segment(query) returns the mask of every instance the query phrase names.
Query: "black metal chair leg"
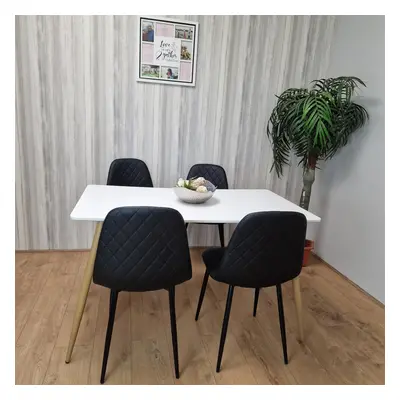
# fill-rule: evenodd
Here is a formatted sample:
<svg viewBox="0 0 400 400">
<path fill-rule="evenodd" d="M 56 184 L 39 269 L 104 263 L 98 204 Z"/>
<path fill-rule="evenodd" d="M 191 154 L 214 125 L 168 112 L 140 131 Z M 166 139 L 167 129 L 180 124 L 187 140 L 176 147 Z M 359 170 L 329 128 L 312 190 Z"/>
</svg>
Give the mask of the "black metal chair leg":
<svg viewBox="0 0 400 400">
<path fill-rule="evenodd" d="M 218 224 L 219 234 L 220 239 L 221 247 L 225 247 L 224 242 L 224 224 Z"/>
<path fill-rule="evenodd" d="M 111 289 L 110 298 L 109 313 L 109 317 L 106 335 L 102 366 L 100 383 L 103 384 L 105 380 L 105 377 L 110 347 L 114 322 L 115 318 L 115 313 L 117 304 L 118 296 L 118 292 Z"/>
<path fill-rule="evenodd" d="M 281 285 L 279 284 L 277 285 L 276 286 L 277 293 L 278 307 L 279 315 L 280 327 L 282 343 L 283 352 L 284 360 L 285 364 L 288 364 L 287 347 L 286 339 L 285 324 L 284 312 L 282 294 Z"/>
<path fill-rule="evenodd" d="M 229 288 L 228 292 L 226 305 L 224 317 L 222 329 L 219 349 L 218 356 L 216 371 L 216 372 L 220 372 L 220 370 L 222 358 L 224 347 L 227 331 L 228 326 L 231 307 L 234 290 L 234 286 L 230 285 Z"/>
<path fill-rule="evenodd" d="M 174 357 L 175 373 L 176 378 L 179 379 L 179 368 L 178 351 L 177 328 L 176 324 L 175 303 L 175 287 L 173 287 L 169 289 L 169 300 L 170 312 L 171 330 L 173 350 Z"/>
<path fill-rule="evenodd" d="M 253 313 L 253 317 L 257 316 L 256 315 L 258 303 L 260 289 L 258 288 L 256 288 L 255 291 L 254 304 Z"/>
<path fill-rule="evenodd" d="M 200 294 L 198 302 L 198 304 L 195 319 L 197 322 L 201 308 L 203 301 L 207 285 L 209 276 L 209 273 L 206 271 L 204 276 Z"/>
</svg>

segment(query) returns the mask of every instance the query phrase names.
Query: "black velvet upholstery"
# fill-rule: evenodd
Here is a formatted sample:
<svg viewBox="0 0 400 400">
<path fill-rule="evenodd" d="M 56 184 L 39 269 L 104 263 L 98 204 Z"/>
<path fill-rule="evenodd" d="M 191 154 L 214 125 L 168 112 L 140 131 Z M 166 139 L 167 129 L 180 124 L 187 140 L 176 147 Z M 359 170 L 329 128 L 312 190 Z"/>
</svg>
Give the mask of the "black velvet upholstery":
<svg viewBox="0 0 400 400">
<path fill-rule="evenodd" d="M 107 182 L 107 185 L 120 186 L 153 187 L 151 176 L 148 168 L 144 161 L 138 159 L 130 158 L 121 158 L 113 161 L 110 166 L 109 171 Z"/>
<path fill-rule="evenodd" d="M 205 251 L 202 256 L 207 269 L 213 279 L 235 286 L 258 288 L 272 286 L 291 280 L 301 273 L 307 223 L 305 216 L 301 213 L 272 211 L 274 212 L 258 212 L 247 215 L 238 225 L 233 234 L 228 246 L 224 248 L 212 248 Z"/>
<path fill-rule="evenodd" d="M 226 173 L 222 166 L 211 164 L 196 164 L 191 167 L 187 176 L 187 179 L 193 178 L 202 177 L 214 184 L 217 188 L 222 189 L 228 189 L 228 183 Z"/>
<path fill-rule="evenodd" d="M 117 291 L 149 291 L 161 289 L 166 289 L 189 280 L 192 276 L 191 263 L 185 226 L 184 221 L 180 213 L 174 209 L 153 207 L 121 207 L 113 210 L 106 216 L 100 235 L 94 267 L 93 282 Z"/>
</svg>

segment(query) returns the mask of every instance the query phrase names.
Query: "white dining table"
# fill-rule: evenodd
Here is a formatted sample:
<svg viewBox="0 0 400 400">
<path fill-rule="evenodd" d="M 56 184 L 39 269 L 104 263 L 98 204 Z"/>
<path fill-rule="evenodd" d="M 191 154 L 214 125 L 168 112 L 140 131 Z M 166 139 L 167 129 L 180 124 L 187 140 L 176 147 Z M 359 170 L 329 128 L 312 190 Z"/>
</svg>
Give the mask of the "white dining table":
<svg viewBox="0 0 400 400">
<path fill-rule="evenodd" d="M 83 314 L 93 274 L 93 270 L 99 236 L 101 231 L 102 223 L 110 210 L 124 206 L 142 206 L 169 207 L 179 211 L 186 223 L 206 223 L 215 224 L 220 223 L 237 224 L 243 218 L 250 213 L 262 211 L 295 211 L 305 214 L 308 224 L 320 222 L 320 218 L 315 215 L 280 196 L 266 189 L 217 189 L 212 198 L 203 204 L 192 204 L 184 203 L 176 197 L 173 188 L 152 188 L 100 185 L 88 185 L 81 196 L 70 215 L 72 220 L 81 221 L 93 221 L 97 222 L 89 257 L 86 267 L 76 309 L 65 362 L 70 362 L 74 346 Z M 293 286 L 299 331 L 299 339 L 303 341 L 303 327 L 301 313 L 301 293 L 299 276 L 293 280 Z"/>
</svg>

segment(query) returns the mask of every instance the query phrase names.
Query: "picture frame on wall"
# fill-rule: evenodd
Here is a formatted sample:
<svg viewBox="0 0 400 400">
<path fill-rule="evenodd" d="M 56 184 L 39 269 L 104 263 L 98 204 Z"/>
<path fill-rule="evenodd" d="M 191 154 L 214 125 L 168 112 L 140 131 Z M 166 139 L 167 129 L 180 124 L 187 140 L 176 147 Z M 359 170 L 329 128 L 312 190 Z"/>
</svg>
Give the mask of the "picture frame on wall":
<svg viewBox="0 0 400 400">
<path fill-rule="evenodd" d="M 196 80 L 196 69 L 198 38 L 198 22 L 159 17 L 139 16 L 138 64 L 137 73 L 137 80 L 141 82 L 189 86 L 195 86 Z"/>
</svg>

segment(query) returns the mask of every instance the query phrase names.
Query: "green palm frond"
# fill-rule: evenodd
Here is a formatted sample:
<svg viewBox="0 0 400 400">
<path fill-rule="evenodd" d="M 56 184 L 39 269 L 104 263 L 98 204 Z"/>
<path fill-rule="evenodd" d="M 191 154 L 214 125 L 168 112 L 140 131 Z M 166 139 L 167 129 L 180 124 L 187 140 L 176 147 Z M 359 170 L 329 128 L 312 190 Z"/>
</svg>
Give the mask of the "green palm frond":
<svg viewBox="0 0 400 400">
<path fill-rule="evenodd" d="M 336 119 L 334 124 L 332 145 L 327 149 L 325 154 L 321 154 L 321 158 L 326 159 L 330 159 L 343 147 L 347 144 L 352 133 L 363 126 L 369 118 L 369 116 L 365 108 L 358 104 L 354 103 L 351 103 L 346 106 L 339 109 L 336 115 Z"/>
<path fill-rule="evenodd" d="M 267 125 L 267 135 L 271 141 L 274 159 L 271 169 L 275 169 L 279 177 L 282 175 L 284 165 L 288 164 L 291 151 L 300 159 L 300 164 L 307 168 L 311 160 L 328 159 L 334 156 L 340 148 L 347 144 L 349 138 L 354 131 L 362 127 L 368 119 L 368 114 L 364 107 L 351 101 L 356 89 L 366 84 L 357 77 L 340 77 L 335 78 L 321 79 L 313 81 L 311 89 L 291 88 L 284 91 L 281 95 L 277 96 L 277 104 L 273 110 Z"/>
<path fill-rule="evenodd" d="M 359 85 L 366 87 L 365 83 L 360 79 L 356 77 L 339 77 L 337 78 L 333 78 L 316 80 L 312 82 L 317 89 L 323 91 L 329 92 L 338 102 L 338 104 L 349 103 L 356 89 L 359 88 Z"/>
</svg>

